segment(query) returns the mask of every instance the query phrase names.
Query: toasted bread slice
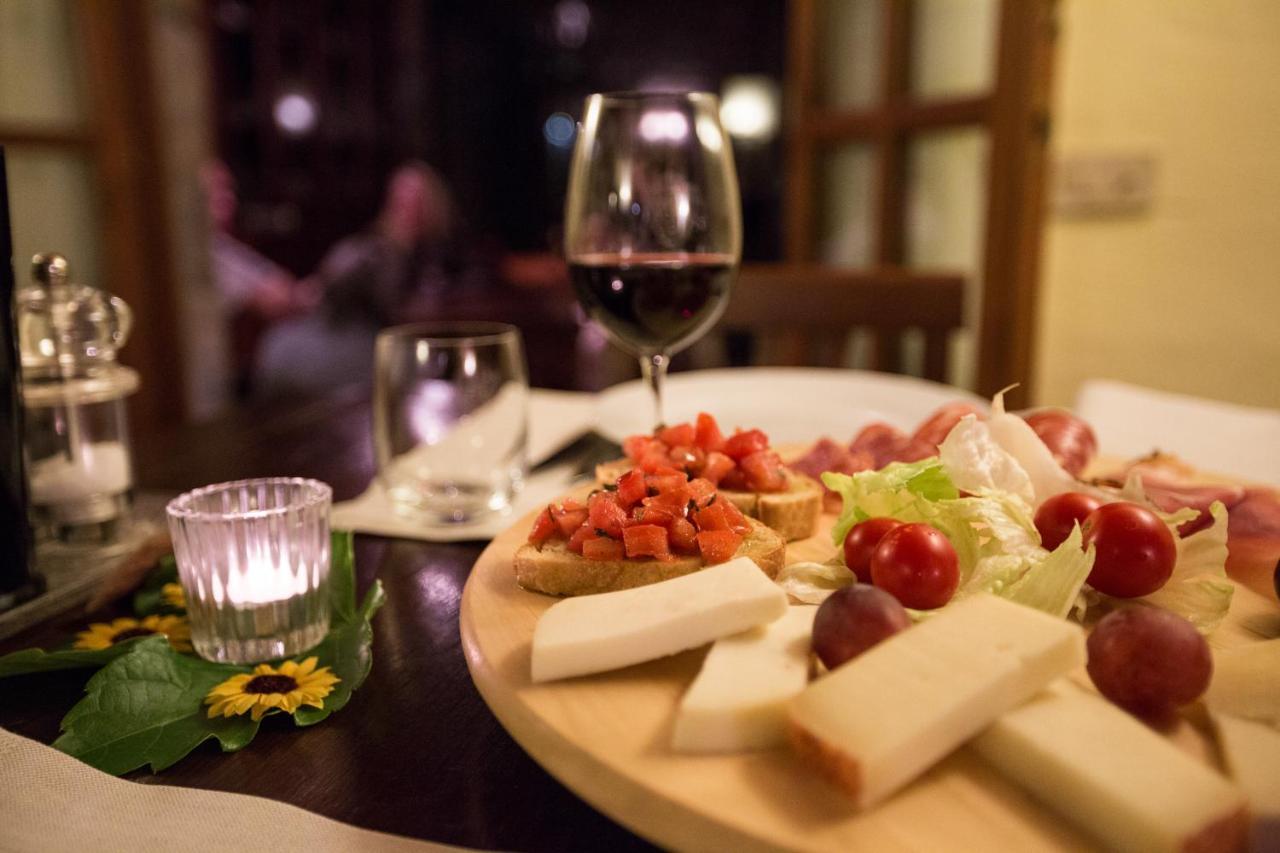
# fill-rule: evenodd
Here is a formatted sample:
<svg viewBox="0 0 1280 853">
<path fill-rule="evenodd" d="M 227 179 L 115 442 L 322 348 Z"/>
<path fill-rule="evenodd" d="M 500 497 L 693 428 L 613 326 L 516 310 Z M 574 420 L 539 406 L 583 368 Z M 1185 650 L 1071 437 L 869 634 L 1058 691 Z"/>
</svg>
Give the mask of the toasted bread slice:
<svg viewBox="0 0 1280 853">
<path fill-rule="evenodd" d="M 514 569 L 517 582 L 524 588 L 549 594 L 568 596 L 601 593 L 642 586 L 695 572 L 705 567 L 702 559 L 696 556 L 682 557 L 668 560 L 650 559 L 627 559 L 608 561 L 592 561 L 570 551 L 564 539 L 546 541 L 540 548 L 528 543 L 519 548 L 514 557 Z M 775 577 L 785 563 L 786 542 L 782 537 L 758 521 L 747 519 L 751 527 L 734 557 L 749 556 L 769 578 Z"/>
<path fill-rule="evenodd" d="M 734 503 L 743 514 L 759 520 L 789 541 L 807 538 L 813 535 L 823 508 L 824 490 L 819 483 L 805 475 L 785 469 L 788 485 L 786 490 L 773 493 L 760 493 L 719 489 L 717 493 Z M 635 466 L 631 460 L 621 459 L 597 465 L 596 478 L 599 483 L 610 483 Z"/>
</svg>

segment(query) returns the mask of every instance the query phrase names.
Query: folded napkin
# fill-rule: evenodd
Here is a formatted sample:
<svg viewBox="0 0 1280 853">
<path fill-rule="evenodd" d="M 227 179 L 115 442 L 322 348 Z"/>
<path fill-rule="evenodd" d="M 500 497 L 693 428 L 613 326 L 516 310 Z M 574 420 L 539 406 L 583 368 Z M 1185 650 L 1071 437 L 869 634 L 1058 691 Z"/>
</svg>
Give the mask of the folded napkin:
<svg viewBox="0 0 1280 853">
<path fill-rule="evenodd" d="M 214 853 L 237 848 L 269 847 L 275 853 L 344 853 L 355 850 L 394 853 L 439 853 L 464 849 L 361 829 L 277 801 L 237 794 L 131 782 L 110 776 L 52 748 L 0 728 L 0 850 L 26 851 L 149 850 L 177 850 Z"/>
<path fill-rule="evenodd" d="M 555 498 L 567 489 L 574 476 L 573 468 L 566 465 L 537 472 L 528 478 L 514 505 L 505 512 L 492 514 L 474 522 L 444 525 L 427 525 L 418 520 L 399 515 L 376 479 L 357 499 L 335 504 L 330 515 L 333 528 L 391 537 L 441 542 L 490 540 L 527 512 Z M 595 404 L 593 394 L 532 389 L 529 396 L 528 425 L 528 457 L 531 465 L 537 465 L 593 427 L 595 415 Z"/>
<path fill-rule="evenodd" d="M 562 465 L 539 472 L 526 479 L 524 488 L 507 511 L 487 515 L 474 521 L 443 525 L 433 525 L 399 514 L 377 480 L 360 496 L 353 500 L 335 504 L 331 512 L 331 524 L 333 528 L 390 537 L 440 542 L 491 540 L 526 513 L 553 500 L 568 490 L 576 473 L 572 465 Z"/>
<path fill-rule="evenodd" d="M 1176 455 L 1204 471 L 1243 478 L 1251 481 L 1280 484 L 1280 411 L 1166 392 L 1111 380 L 1095 379 L 1084 382 L 1076 399 L 1076 413 L 1090 424 L 1097 435 L 1101 451 L 1109 456 L 1136 457 L 1158 450 Z"/>
</svg>

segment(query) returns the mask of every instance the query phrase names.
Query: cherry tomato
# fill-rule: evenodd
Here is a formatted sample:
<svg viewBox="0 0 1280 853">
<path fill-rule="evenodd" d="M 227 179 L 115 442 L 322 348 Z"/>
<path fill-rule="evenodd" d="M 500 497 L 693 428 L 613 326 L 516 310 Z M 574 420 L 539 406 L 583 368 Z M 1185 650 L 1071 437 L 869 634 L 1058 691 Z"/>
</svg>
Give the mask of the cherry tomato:
<svg viewBox="0 0 1280 853">
<path fill-rule="evenodd" d="M 900 526 L 903 522 L 887 517 L 869 518 L 854 525 L 846 535 L 843 545 L 845 564 L 861 583 L 871 583 L 871 571 L 870 567 L 872 555 L 882 539 L 888 532 Z"/>
<path fill-rule="evenodd" d="M 1177 554 L 1175 541 L 1167 526 L 1150 510 L 1133 503 L 1119 502 L 1102 505 L 1087 517 L 1082 527 L 1084 546 L 1094 545 L 1096 552 L 1095 562 L 1088 579 L 1088 584 L 1100 592 L 1118 597 L 1131 598 L 1149 594 L 1163 586 L 1172 573 Z"/>
<path fill-rule="evenodd" d="M 945 535 L 928 524 L 911 523 L 901 525 L 885 534 L 873 553 L 870 564 L 871 575 L 874 585 L 890 593 L 905 606 L 917 609 L 933 609 L 945 605 L 955 593 L 959 582 L 958 559 L 955 550 Z"/>
<path fill-rule="evenodd" d="M 1048 498 L 1035 513 L 1034 522 L 1041 538 L 1044 549 L 1053 550 L 1067 539 L 1076 523 L 1082 524 L 1087 517 L 1102 505 L 1101 500 L 1087 494 L 1076 492 L 1067 492 Z"/>
</svg>

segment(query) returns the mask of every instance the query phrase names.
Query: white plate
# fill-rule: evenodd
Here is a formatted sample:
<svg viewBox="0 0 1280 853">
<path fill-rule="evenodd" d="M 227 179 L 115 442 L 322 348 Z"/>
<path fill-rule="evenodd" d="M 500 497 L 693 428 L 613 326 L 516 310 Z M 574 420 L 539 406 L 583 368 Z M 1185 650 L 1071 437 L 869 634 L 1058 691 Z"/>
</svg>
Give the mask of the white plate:
<svg viewBox="0 0 1280 853">
<path fill-rule="evenodd" d="M 968 401 L 985 408 L 986 402 L 970 392 L 926 380 L 865 371 L 810 368 L 738 368 L 679 373 L 668 377 L 664 392 L 665 419 L 669 423 L 692 421 L 701 410 L 713 414 L 726 433 L 736 427 L 764 429 L 774 445 L 809 443 L 825 435 L 847 443 L 865 424 L 880 420 L 909 432 L 941 405 L 958 400 Z M 638 380 L 610 387 L 599 395 L 596 408 L 597 431 L 619 443 L 627 436 L 651 431 L 653 409 L 648 389 Z"/>
</svg>

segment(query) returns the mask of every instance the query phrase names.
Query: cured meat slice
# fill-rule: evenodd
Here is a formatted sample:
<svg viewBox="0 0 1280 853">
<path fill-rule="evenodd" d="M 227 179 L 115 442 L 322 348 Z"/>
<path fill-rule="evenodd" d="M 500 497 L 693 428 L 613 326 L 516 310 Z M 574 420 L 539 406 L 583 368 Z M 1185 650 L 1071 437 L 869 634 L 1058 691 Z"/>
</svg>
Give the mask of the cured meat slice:
<svg viewBox="0 0 1280 853">
<path fill-rule="evenodd" d="M 854 454 L 865 453 L 869 455 L 872 461 L 872 468 L 877 470 L 896 460 L 898 452 L 909 440 L 903 432 L 888 424 L 881 422 L 875 422 L 864 427 L 855 437 L 849 446 L 849 451 Z"/>
<path fill-rule="evenodd" d="M 958 422 L 964 417 L 971 414 L 981 419 L 985 419 L 987 415 L 970 403 L 958 401 L 946 404 L 938 409 L 917 428 L 911 439 L 921 445 L 930 445 L 934 448 L 944 440 Z"/>
<path fill-rule="evenodd" d="M 1098 444 L 1096 435 L 1088 423 L 1063 409 L 1042 409 L 1023 415 L 1024 419 L 1050 451 L 1061 466 L 1074 477 L 1079 477 L 1098 452 Z"/>
</svg>

